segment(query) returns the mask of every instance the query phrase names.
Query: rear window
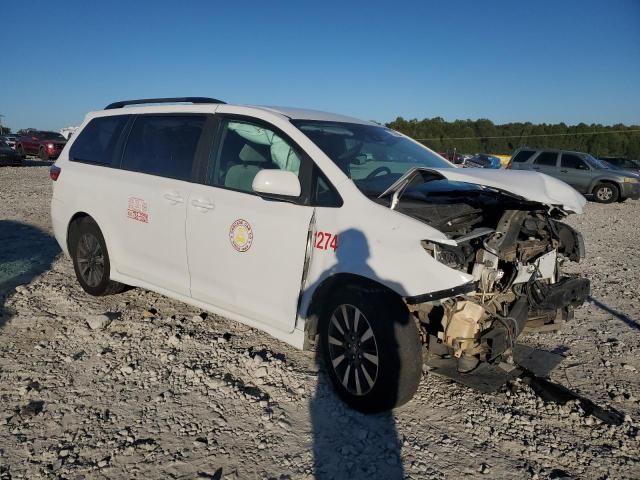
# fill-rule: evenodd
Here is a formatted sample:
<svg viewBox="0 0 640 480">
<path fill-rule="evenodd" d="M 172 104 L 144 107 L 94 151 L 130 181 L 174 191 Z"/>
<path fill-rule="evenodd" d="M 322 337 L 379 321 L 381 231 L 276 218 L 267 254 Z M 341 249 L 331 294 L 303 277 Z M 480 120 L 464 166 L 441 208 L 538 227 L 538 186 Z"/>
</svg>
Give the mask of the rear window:
<svg viewBox="0 0 640 480">
<path fill-rule="evenodd" d="M 541 152 L 534 161 L 535 164 L 541 165 L 552 166 L 556 166 L 558 154 L 555 152 Z"/>
<path fill-rule="evenodd" d="M 88 125 L 82 130 L 71 147 L 68 158 L 72 161 L 102 165 L 112 165 L 116 145 L 121 133 L 130 115 L 121 115 L 96 118 L 90 121 Z"/>
<path fill-rule="evenodd" d="M 182 180 L 190 180 L 197 146 L 207 117 L 203 115 L 144 115 L 136 118 L 128 139 L 121 165 L 123 169 Z"/>
<path fill-rule="evenodd" d="M 521 150 L 513 157 L 512 162 L 525 162 L 536 152 L 532 150 Z"/>
</svg>

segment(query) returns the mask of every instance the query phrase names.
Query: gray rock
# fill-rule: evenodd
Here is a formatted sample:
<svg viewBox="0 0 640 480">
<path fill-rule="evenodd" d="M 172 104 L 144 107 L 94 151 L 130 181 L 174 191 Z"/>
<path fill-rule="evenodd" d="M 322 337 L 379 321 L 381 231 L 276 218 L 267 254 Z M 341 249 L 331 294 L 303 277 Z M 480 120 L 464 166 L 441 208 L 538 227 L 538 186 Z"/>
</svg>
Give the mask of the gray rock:
<svg viewBox="0 0 640 480">
<path fill-rule="evenodd" d="M 85 319 L 89 327 L 93 330 L 97 330 L 106 328 L 110 324 L 112 320 L 105 314 L 101 314 L 97 315 L 88 315 Z"/>
</svg>

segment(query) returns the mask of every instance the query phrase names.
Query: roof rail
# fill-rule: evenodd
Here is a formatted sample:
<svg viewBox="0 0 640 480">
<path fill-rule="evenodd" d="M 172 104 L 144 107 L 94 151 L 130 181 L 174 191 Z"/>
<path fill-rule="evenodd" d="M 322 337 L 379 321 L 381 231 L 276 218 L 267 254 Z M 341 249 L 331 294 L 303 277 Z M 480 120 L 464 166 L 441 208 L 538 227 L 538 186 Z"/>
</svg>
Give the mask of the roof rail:
<svg viewBox="0 0 640 480">
<path fill-rule="evenodd" d="M 129 100 L 114 102 L 106 106 L 104 110 L 111 109 L 121 108 L 128 105 L 134 105 L 158 103 L 181 103 L 204 104 L 224 104 L 225 102 L 216 99 L 205 97 L 176 97 L 172 98 L 157 98 L 143 99 Z"/>
</svg>

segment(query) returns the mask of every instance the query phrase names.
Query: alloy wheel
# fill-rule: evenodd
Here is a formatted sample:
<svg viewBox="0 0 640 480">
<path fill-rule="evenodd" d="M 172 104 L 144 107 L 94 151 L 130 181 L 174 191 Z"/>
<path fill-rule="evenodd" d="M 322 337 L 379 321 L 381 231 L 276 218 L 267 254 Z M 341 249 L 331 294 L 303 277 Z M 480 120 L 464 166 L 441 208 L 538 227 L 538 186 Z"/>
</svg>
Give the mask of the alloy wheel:
<svg viewBox="0 0 640 480">
<path fill-rule="evenodd" d="M 82 279 L 91 287 L 97 287 L 103 279 L 104 273 L 104 255 L 100 243 L 96 237 L 89 233 L 84 233 L 79 239 L 77 247 L 77 262 Z"/>
<path fill-rule="evenodd" d="M 602 201 L 606 201 L 611 199 L 613 195 L 613 191 L 611 187 L 604 186 L 599 189 L 598 190 L 597 195 L 598 199 Z"/>
<path fill-rule="evenodd" d="M 379 353 L 374 333 L 368 321 L 362 312 L 356 306 L 344 304 L 338 306 L 333 313 L 330 320 L 328 334 L 328 349 L 332 367 L 343 387 L 351 394 L 360 396 L 365 395 L 371 391 L 377 379 L 379 366 Z"/>
</svg>

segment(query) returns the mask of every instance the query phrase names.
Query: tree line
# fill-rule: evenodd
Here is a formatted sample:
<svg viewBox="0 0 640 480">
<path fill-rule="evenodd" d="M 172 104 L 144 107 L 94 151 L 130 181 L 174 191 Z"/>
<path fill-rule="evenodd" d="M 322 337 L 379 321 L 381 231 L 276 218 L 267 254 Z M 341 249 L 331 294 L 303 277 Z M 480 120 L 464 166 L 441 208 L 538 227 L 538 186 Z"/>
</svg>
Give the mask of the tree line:
<svg viewBox="0 0 640 480">
<path fill-rule="evenodd" d="M 564 149 L 590 153 L 595 156 L 619 156 L 634 159 L 640 159 L 640 125 L 627 126 L 620 124 L 609 126 L 580 123 L 576 125 L 556 124 L 535 124 L 528 122 L 522 123 L 518 122 L 502 124 L 495 124 L 487 119 L 446 121 L 441 117 L 407 120 L 399 117 L 386 125 L 419 141 L 435 151 L 448 152 L 455 150 L 460 153 L 482 153 L 509 154 L 515 149 L 523 146 L 542 148 Z"/>
</svg>

